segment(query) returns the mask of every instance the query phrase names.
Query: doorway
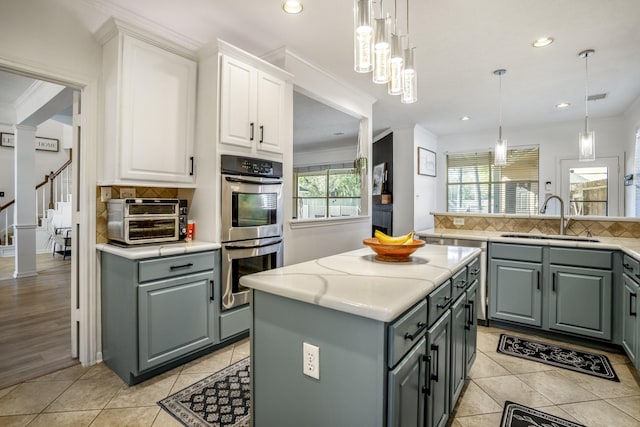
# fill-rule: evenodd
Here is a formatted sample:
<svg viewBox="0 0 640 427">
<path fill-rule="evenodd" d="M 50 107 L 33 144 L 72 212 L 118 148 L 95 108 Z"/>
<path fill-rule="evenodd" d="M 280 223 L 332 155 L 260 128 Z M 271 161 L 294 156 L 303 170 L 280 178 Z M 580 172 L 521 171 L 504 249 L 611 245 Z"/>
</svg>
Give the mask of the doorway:
<svg viewBox="0 0 640 427">
<path fill-rule="evenodd" d="M 567 160 L 561 160 L 561 180 L 562 198 L 568 202 L 568 213 L 572 216 L 618 216 L 620 212 L 619 200 L 620 186 L 621 181 L 619 161 L 619 157 L 604 157 L 588 162 L 581 162 L 575 159 Z"/>
<path fill-rule="evenodd" d="M 22 158 L 16 154 L 17 148 L 4 144 L 0 149 L 0 162 L 3 166 L 2 191 L 5 197 L 0 202 L 4 212 L 0 212 L 2 234 L 0 240 L 0 356 L 1 388 L 61 369 L 78 363 L 78 324 L 74 314 L 78 294 L 73 272 L 77 264 L 77 252 L 73 248 L 75 233 L 74 208 L 77 204 L 78 173 L 72 169 L 80 164 L 70 154 L 79 151 L 79 117 L 80 93 L 77 89 L 9 71 L 0 71 L 0 85 L 3 89 L 1 102 L 17 109 L 20 102 L 29 101 L 34 108 L 33 113 L 28 115 L 9 115 L 0 115 L 0 131 L 10 139 L 15 125 L 23 125 L 35 129 L 34 157 L 21 167 Z M 35 217 L 17 208 L 16 193 L 27 175 L 27 182 L 35 182 Z M 17 245 L 21 235 L 14 234 L 16 227 L 33 230 L 35 245 Z M 35 256 L 33 267 L 24 273 L 15 258 L 27 256 L 30 260 Z M 28 193 L 22 193 L 22 200 L 32 200 Z M 50 98 L 42 94 L 52 90 Z M 34 103 L 34 94 L 42 103 Z M 61 247 L 59 241 L 71 243 Z M 14 165 L 20 170 L 15 174 Z"/>
</svg>

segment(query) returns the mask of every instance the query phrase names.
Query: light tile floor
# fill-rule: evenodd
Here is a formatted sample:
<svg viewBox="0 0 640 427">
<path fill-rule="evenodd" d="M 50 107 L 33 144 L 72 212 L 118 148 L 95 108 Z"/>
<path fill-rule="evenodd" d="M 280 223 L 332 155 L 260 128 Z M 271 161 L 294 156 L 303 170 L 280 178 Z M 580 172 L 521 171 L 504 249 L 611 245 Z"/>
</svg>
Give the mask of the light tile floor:
<svg viewBox="0 0 640 427">
<path fill-rule="evenodd" d="M 479 427 L 499 425 L 505 399 L 515 401 L 591 427 L 606 426 L 640 426 L 640 386 L 626 357 L 620 354 L 606 353 L 620 378 L 618 383 L 546 365 L 496 353 L 499 334 L 505 332 L 501 329 L 480 327 L 478 334 L 478 353 L 468 384 L 456 408 L 452 427 Z M 181 425 L 157 405 L 156 402 L 249 355 L 249 340 L 245 339 L 138 385 L 129 388 L 103 364 L 87 368 L 75 366 L 42 377 L 0 390 L 0 426 L 158 426 L 177 427 Z"/>
</svg>

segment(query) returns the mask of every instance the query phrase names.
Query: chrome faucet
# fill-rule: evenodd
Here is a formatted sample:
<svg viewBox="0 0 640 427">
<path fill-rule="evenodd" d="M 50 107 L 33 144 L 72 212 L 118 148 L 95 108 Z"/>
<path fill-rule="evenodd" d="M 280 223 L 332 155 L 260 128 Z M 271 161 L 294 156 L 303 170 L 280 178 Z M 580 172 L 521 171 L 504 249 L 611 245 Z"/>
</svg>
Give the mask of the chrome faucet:
<svg viewBox="0 0 640 427">
<path fill-rule="evenodd" d="M 568 219 L 565 223 L 564 210 L 564 202 L 562 198 L 557 195 L 549 195 L 545 200 L 540 210 L 540 213 L 543 214 L 546 212 L 547 205 L 550 200 L 555 198 L 559 201 L 560 205 L 560 228 L 559 235 L 565 235 L 565 228 L 568 222 Z"/>
</svg>

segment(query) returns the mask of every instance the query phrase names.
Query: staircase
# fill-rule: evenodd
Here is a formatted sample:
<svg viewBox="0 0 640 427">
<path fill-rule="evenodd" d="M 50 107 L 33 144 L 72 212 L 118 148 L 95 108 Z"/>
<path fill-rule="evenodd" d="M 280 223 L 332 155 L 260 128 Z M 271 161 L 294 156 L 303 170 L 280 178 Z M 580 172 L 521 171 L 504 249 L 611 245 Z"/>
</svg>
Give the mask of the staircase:
<svg viewBox="0 0 640 427">
<path fill-rule="evenodd" d="M 36 234 L 36 249 L 37 253 L 51 252 L 51 235 L 55 233 L 55 228 L 71 227 L 72 161 L 71 157 L 55 172 L 45 175 L 44 180 L 35 186 L 36 208 L 36 216 L 35 221 L 37 225 Z M 15 255 L 13 236 L 14 215 L 15 199 L 0 207 L 0 257 L 11 256 Z"/>
</svg>

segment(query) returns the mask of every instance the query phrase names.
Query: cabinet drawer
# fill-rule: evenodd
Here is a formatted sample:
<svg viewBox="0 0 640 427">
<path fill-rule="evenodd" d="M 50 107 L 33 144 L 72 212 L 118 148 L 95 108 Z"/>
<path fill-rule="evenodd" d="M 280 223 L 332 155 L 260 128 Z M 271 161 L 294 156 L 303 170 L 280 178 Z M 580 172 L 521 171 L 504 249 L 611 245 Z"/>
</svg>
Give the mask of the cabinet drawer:
<svg viewBox="0 0 640 427">
<path fill-rule="evenodd" d="M 592 250 L 584 249 L 550 247 L 550 263 L 553 264 L 604 269 L 612 269 L 613 263 L 613 255 L 611 251 Z"/>
<path fill-rule="evenodd" d="M 467 267 L 464 268 L 452 276 L 452 300 L 456 300 L 458 296 L 462 294 L 466 288 L 468 283 L 467 278 Z"/>
<path fill-rule="evenodd" d="M 480 277 L 481 267 L 480 262 L 480 258 L 476 258 L 468 264 L 467 268 L 468 276 L 467 283 L 471 284 L 472 283 L 477 279 Z"/>
<path fill-rule="evenodd" d="M 625 254 L 623 258 L 623 269 L 624 273 L 636 280 L 640 279 L 640 262 L 634 258 L 630 257 L 629 255 Z"/>
<path fill-rule="evenodd" d="M 141 261 L 139 263 L 138 277 L 139 282 L 143 282 L 174 277 L 209 270 L 213 270 L 215 261 L 214 252 L 202 252 L 187 255 L 183 255 L 171 257 L 165 257 L 151 260 Z"/>
<path fill-rule="evenodd" d="M 510 260 L 534 262 L 542 262 L 542 258 L 543 248 L 539 246 L 521 245 L 510 244 L 492 243 L 490 246 L 490 254 L 491 258 L 497 258 Z"/>
<path fill-rule="evenodd" d="M 428 295 L 427 299 L 428 307 L 428 325 L 432 325 L 448 308 L 451 301 L 451 280 L 448 280 Z"/>
<path fill-rule="evenodd" d="M 388 326 L 388 352 L 388 364 L 390 368 L 396 365 L 411 348 L 425 334 L 427 326 L 427 301 L 423 300 L 412 308 L 404 315 Z"/>
</svg>

